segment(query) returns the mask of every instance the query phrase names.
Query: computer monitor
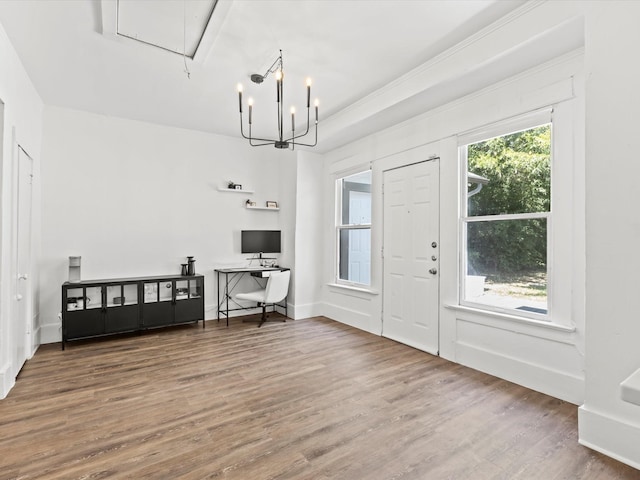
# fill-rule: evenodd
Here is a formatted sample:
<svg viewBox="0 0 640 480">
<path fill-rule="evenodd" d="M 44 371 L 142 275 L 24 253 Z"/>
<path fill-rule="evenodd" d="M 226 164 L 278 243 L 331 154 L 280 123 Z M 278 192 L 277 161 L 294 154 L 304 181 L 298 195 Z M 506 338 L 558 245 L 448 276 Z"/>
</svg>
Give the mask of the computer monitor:
<svg viewBox="0 0 640 480">
<path fill-rule="evenodd" d="M 241 253 L 245 254 L 266 253 L 272 254 L 277 253 L 281 253 L 281 231 L 277 230 L 241 230 Z"/>
</svg>

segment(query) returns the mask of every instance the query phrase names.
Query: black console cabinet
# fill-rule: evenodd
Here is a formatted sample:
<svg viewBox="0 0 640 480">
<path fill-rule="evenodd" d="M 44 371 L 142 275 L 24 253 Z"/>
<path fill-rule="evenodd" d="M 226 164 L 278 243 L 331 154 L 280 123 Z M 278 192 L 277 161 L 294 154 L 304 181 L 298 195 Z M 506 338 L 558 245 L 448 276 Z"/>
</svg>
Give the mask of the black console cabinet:
<svg viewBox="0 0 640 480">
<path fill-rule="evenodd" d="M 204 279 L 203 275 L 185 276 L 178 275 L 99 280 L 76 282 L 65 282 L 62 286 L 62 350 L 67 341 L 142 330 L 178 324 L 195 323 L 202 320 L 204 329 Z"/>
</svg>

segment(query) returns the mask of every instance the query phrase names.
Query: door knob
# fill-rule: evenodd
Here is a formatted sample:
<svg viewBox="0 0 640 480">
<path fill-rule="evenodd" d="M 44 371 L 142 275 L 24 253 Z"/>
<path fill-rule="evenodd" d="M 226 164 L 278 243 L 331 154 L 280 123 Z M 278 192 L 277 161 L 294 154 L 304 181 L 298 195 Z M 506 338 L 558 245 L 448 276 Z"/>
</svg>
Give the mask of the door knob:
<svg viewBox="0 0 640 480">
<path fill-rule="evenodd" d="M 436 268 L 432 268 L 429 270 L 429 274 L 430 273 L 435 275 L 437 273 L 437 269 Z"/>
<path fill-rule="evenodd" d="M 27 280 L 28 278 L 28 274 L 18 274 L 18 279 L 21 280 Z"/>
<path fill-rule="evenodd" d="M 23 297 L 21 294 L 17 294 L 16 296 L 16 300 L 19 301 L 21 301 Z"/>
<path fill-rule="evenodd" d="M 437 242 L 433 241 L 435 242 L 432 242 L 431 246 L 434 248 L 438 247 L 437 246 Z"/>
</svg>

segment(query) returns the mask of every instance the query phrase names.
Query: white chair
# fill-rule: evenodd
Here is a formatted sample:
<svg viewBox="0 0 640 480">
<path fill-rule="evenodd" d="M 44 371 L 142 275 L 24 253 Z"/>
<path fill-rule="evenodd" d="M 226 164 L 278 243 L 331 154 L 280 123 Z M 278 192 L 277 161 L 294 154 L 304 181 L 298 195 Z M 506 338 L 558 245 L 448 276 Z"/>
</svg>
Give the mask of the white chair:
<svg viewBox="0 0 640 480">
<path fill-rule="evenodd" d="M 267 321 L 266 307 L 269 305 L 274 305 L 286 298 L 288 292 L 290 277 L 290 270 L 284 271 L 273 271 L 268 278 L 266 288 L 251 292 L 235 294 L 236 300 L 247 300 L 257 302 L 262 308 L 262 315 L 258 327 L 261 327 L 263 323 Z M 287 321 L 285 316 L 283 321 Z"/>
</svg>

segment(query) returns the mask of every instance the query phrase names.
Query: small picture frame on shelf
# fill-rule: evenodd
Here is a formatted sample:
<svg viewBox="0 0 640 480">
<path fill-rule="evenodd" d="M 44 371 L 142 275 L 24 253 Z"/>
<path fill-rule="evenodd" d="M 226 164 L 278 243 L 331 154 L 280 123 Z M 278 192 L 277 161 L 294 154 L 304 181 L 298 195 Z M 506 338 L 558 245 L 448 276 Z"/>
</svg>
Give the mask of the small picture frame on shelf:
<svg viewBox="0 0 640 480">
<path fill-rule="evenodd" d="M 249 198 L 246 202 L 246 206 L 249 207 L 256 207 L 256 203 L 255 201 L 251 201 Z"/>
<path fill-rule="evenodd" d="M 278 208 L 278 205 L 276 201 L 267 201 L 266 203 L 266 207 L 269 208 Z"/>
</svg>

